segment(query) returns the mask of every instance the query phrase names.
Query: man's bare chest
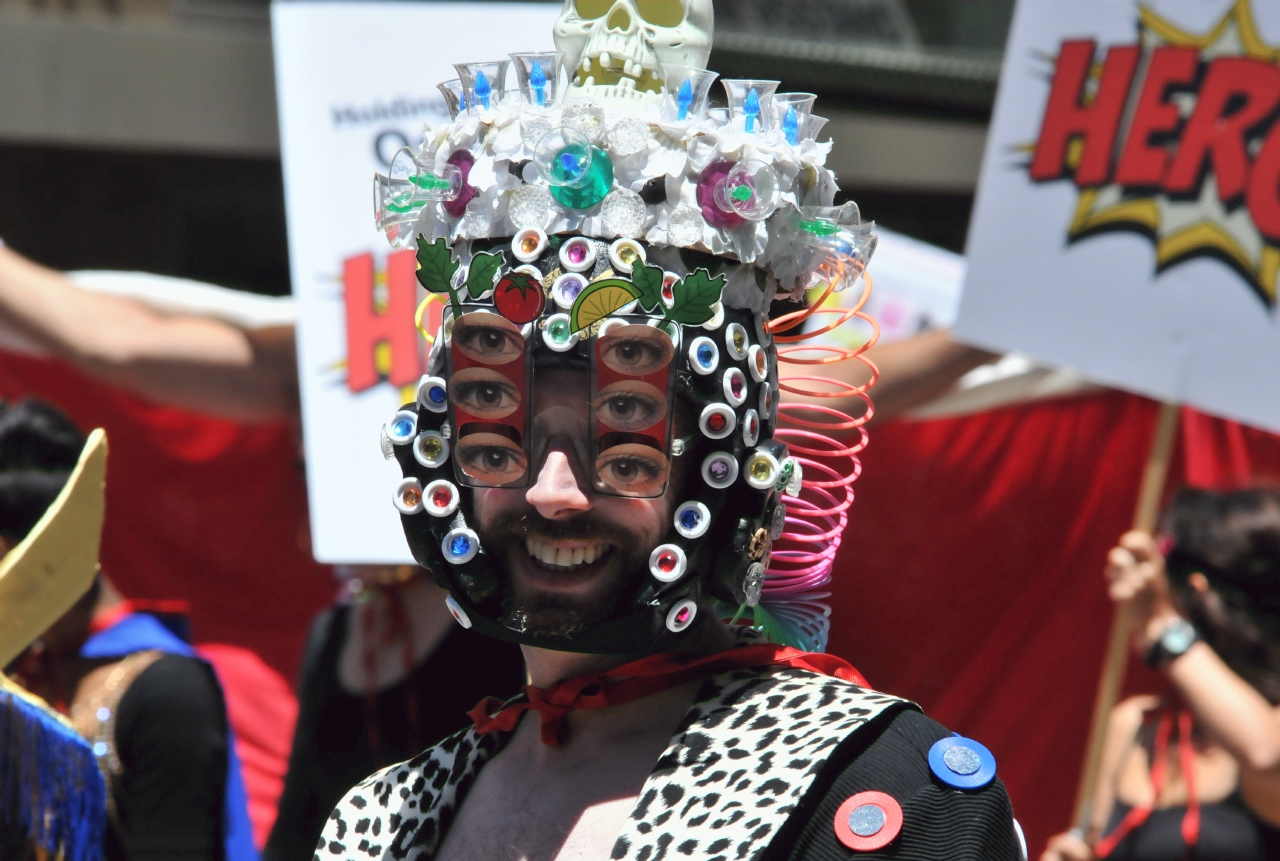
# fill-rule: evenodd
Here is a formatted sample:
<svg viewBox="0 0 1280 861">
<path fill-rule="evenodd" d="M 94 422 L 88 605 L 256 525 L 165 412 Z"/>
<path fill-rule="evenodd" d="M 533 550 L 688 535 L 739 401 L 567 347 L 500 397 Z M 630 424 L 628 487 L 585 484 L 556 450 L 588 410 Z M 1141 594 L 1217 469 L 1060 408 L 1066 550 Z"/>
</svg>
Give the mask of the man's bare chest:
<svg viewBox="0 0 1280 861">
<path fill-rule="evenodd" d="M 496 758 L 481 772 L 446 834 L 435 861 L 569 861 L 607 861 L 629 817 L 656 757 L 640 760 L 608 761 L 579 769 L 528 769 Z"/>
</svg>

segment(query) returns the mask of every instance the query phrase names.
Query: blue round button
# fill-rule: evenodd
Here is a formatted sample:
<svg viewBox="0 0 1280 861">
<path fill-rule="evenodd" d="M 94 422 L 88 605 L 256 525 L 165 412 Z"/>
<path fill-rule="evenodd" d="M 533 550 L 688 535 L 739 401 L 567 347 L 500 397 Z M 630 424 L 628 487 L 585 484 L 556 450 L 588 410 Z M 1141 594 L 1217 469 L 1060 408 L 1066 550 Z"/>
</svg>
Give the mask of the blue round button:
<svg viewBox="0 0 1280 861">
<path fill-rule="evenodd" d="M 995 778 L 997 769 L 996 761 L 990 750 L 980 743 L 960 736 L 956 735 L 940 740 L 930 748 L 928 759 L 933 774 L 944 784 L 959 789 L 979 789 L 989 784 Z"/>
</svg>

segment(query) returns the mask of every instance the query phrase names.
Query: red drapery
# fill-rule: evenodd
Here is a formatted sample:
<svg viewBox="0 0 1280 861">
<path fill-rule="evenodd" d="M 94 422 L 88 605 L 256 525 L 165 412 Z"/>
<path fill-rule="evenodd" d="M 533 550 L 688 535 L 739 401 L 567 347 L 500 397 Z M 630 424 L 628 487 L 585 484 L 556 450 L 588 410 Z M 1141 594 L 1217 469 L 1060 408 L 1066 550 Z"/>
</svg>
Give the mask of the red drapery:
<svg viewBox="0 0 1280 861">
<path fill-rule="evenodd" d="M 853 662 L 877 688 L 916 700 L 935 719 L 988 745 L 994 751 L 1035 858 L 1050 834 L 1068 828 L 1111 611 L 1101 575 L 1106 553 L 1130 525 L 1158 408 L 1153 402 L 1116 391 L 997 409 L 983 414 L 916 423 L 898 422 L 876 429 L 864 460 L 865 469 L 835 573 L 831 651 Z M 1168 487 L 1190 484 L 1223 488 L 1280 477 L 1280 437 L 1186 410 Z M 1129 691 L 1160 689 L 1160 680 L 1132 661 L 1127 682 Z"/>
</svg>

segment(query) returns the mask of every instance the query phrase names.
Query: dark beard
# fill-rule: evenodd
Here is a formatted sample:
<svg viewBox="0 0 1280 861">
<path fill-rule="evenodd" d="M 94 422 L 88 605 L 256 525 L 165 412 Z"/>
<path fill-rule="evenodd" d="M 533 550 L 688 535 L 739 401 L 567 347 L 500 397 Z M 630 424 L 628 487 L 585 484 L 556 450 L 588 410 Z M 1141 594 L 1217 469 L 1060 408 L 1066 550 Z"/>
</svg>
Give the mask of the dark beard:
<svg viewBox="0 0 1280 861">
<path fill-rule="evenodd" d="M 521 515 L 511 515 L 500 520 L 488 529 L 479 530 L 482 546 L 499 549 L 498 558 L 507 553 L 525 553 L 524 536 L 530 532 L 551 540 L 606 540 L 612 544 L 611 554 L 624 554 L 622 569 L 628 574 L 619 581 L 624 587 L 606 593 L 589 603 L 561 594 L 539 592 L 517 599 L 511 575 L 504 565 L 499 574 L 505 596 L 499 623 L 522 634 L 561 638 L 571 638 L 585 630 L 624 613 L 643 580 L 636 572 L 647 569 L 647 551 L 633 550 L 634 559 L 625 557 L 626 548 L 635 548 L 638 543 L 633 535 L 611 523 L 597 520 L 588 515 L 564 521 L 549 521 L 534 511 Z"/>
</svg>

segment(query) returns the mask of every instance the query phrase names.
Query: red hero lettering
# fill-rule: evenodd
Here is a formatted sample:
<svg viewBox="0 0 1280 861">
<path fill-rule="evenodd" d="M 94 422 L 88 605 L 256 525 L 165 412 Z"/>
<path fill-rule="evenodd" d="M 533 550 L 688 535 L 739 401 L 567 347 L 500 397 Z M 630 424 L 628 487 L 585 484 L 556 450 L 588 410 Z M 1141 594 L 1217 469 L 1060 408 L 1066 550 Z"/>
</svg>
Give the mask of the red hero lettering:
<svg viewBox="0 0 1280 861">
<path fill-rule="evenodd" d="M 1247 58 L 1217 58 L 1210 64 L 1199 92 L 1195 108 L 1182 135 L 1175 158 L 1163 187 L 1170 194 L 1187 194 L 1197 187 L 1205 163 L 1216 178 L 1219 198 L 1225 202 L 1245 194 L 1250 168 L 1245 136 L 1270 118 L 1280 101 L 1280 69 L 1269 63 Z"/>
<path fill-rule="evenodd" d="M 1074 174 L 1075 184 L 1080 187 L 1102 185 L 1108 181 L 1117 133 L 1140 56 L 1139 46 L 1117 46 L 1108 50 L 1095 98 L 1091 104 L 1085 105 L 1085 88 L 1097 45 L 1093 40 L 1064 41 L 1059 55 L 1046 111 L 1030 171 L 1031 179 L 1038 181 L 1056 180 L 1066 175 L 1068 146 L 1073 139 L 1081 137 L 1083 144 L 1081 157 Z"/>
<path fill-rule="evenodd" d="M 382 378 L 377 367 L 376 354 L 378 346 L 385 343 L 390 347 L 391 365 L 387 378 L 394 385 L 403 386 L 417 380 L 422 374 L 422 360 L 414 318 L 417 301 L 416 259 L 413 250 L 388 254 L 386 266 L 387 285 L 385 309 L 375 308 L 374 293 L 375 272 L 373 254 L 366 253 L 345 260 L 343 277 L 347 330 L 348 389 L 354 393 L 376 386 Z"/>
</svg>

